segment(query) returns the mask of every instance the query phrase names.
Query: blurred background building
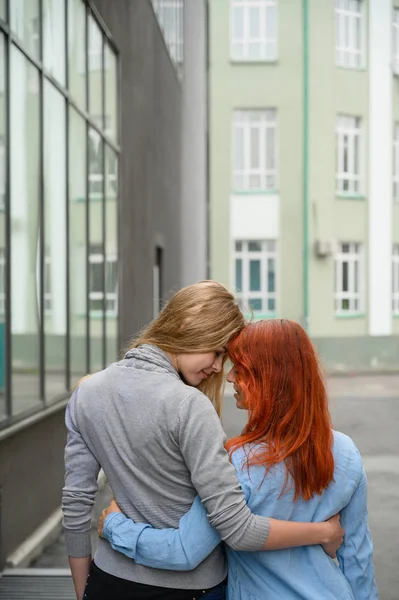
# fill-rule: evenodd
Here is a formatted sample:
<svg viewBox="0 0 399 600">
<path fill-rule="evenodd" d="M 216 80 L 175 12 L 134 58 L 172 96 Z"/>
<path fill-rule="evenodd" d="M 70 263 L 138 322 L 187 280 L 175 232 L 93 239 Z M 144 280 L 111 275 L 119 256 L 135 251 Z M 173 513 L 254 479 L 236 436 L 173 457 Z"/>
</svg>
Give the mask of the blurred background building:
<svg viewBox="0 0 399 600">
<path fill-rule="evenodd" d="M 258 318 L 283 317 L 304 323 L 330 369 L 360 370 L 398 367 L 399 304 L 399 2 L 388 0 L 279 0 L 215 0 L 210 3 L 210 139 L 211 277 L 224 281 L 237 290 L 244 310 Z"/>
<path fill-rule="evenodd" d="M 78 0 L 0 0 L 0 458 L 0 571 L 32 533 L 60 519 L 60 494 L 63 483 L 64 409 L 73 387 L 82 375 L 101 369 L 118 358 L 128 339 L 158 313 L 162 297 L 185 284 L 207 277 L 207 5 L 201 0 L 182 1 Z"/>
</svg>

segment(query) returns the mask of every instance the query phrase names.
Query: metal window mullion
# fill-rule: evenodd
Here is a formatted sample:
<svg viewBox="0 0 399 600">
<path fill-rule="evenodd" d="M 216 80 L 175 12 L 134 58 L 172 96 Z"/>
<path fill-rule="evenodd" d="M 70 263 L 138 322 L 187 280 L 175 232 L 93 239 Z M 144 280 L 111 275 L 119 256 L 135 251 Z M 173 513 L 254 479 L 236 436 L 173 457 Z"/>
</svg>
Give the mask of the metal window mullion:
<svg viewBox="0 0 399 600">
<path fill-rule="evenodd" d="M 246 122 L 243 128 L 243 153 L 244 159 L 243 164 L 244 162 L 243 177 L 243 189 L 249 189 L 250 175 L 249 177 L 250 171 L 250 166 L 251 162 L 250 157 L 250 123 Z"/>
<path fill-rule="evenodd" d="M 45 233 L 45 195 L 44 172 L 44 82 L 45 80 L 43 70 L 39 71 L 39 102 L 40 106 L 39 111 L 39 275 L 39 321 L 40 325 L 39 330 L 39 361 L 40 381 L 39 386 L 41 399 L 45 403 L 45 334 L 44 311 L 44 277 Z M 39 20 L 40 42 L 40 57 L 42 62 L 44 57 L 43 47 L 44 43 L 43 36 L 43 0 L 39 0 Z"/>
<path fill-rule="evenodd" d="M 69 186 L 69 130 L 70 116 L 68 98 L 65 98 L 65 156 L 65 208 L 66 230 L 66 288 L 66 325 L 65 348 L 65 389 L 70 391 L 71 385 L 71 327 L 70 310 L 71 306 L 70 297 L 70 262 L 69 258 L 70 250 L 70 225 L 69 202 L 70 187 Z M 69 89 L 69 59 L 68 55 L 69 45 L 68 24 L 69 14 L 69 1 L 65 0 L 65 78 L 66 88 Z"/>
<path fill-rule="evenodd" d="M 243 58 L 245 59 L 249 58 L 249 7 L 245 5 L 243 7 Z"/>
<path fill-rule="evenodd" d="M 106 365 L 106 268 L 107 264 L 106 247 L 106 185 L 107 181 L 106 176 L 106 165 L 105 154 L 106 146 L 103 138 L 101 138 L 102 154 L 102 167 L 103 175 L 102 190 L 103 194 L 102 201 L 102 224 L 103 246 L 103 256 L 104 256 L 102 273 L 103 283 L 103 290 L 104 294 L 103 301 L 102 338 L 102 364 L 104 369 Z M 102 97 L 103 125 L 105 128 L 106 124 L 106 99 L 105 62 L 106 56 L 105 51 L 106 47 L 105 42 L 104 35 L 102 35 L 102 89 L 101 93 Z"/>
<path fill-rule="evenodd" d="M 5 244 L 6 254 L 5 277 L 5 351 L 5 385 L 6 389 L 5 408 L 5 413 L 8 421 L 11 419 L 13 406 L 12 399 L 12 330 L 11 326 L 12 314 L 12 307 L 11 298 L 12 284 L 11 269 L 12 265 L 11 260 L 12 256 L 11 251 L 11 164 L 10 150 L 11 130 L 10 100 L 11 94 L 11 40 L 9 35 L 3 34 L 4 38 L 5 58 L 4 56 L 5 82 L 5 135 L 6 139 L 5 152 L 5 177 L 6 181 L 5 188 Z M 10 23 L 10 4 L 11 0 L 7 1 L 7 9 L 8 23 Z"/>
<path fill-rule="evenodd" d="M 269 172 L 267 158 L 267 136 L 269 131 L 265 117 L 264 117 L 259 124 L 259 158 L 260 180 L 260 185 L 261 189 L 267 189 L 267 180 Z"/>
<path fill-rule="evenodd" d="M 89 257 L 90 235 L 89 184 L 90 165 L 89 160 L 89 142 L 90 126 L 88 121 L 86 121 L 86 193 L 85 214 L 86 224 L 85 236 L 86 248 L 86 372 L 89 373 L 91 364 L 90 355 L 91 348 L 90 339 L 90 266 Z M 89 95 L 90 90 L 89 81 L 89 7 L 87 3 L 85 6 L 85 19 L 86 37 L 85 41 L 86 47 L 85 57 L 86 77 L 86 111 L 89 113 L 90 102 Z"/>
</svg>

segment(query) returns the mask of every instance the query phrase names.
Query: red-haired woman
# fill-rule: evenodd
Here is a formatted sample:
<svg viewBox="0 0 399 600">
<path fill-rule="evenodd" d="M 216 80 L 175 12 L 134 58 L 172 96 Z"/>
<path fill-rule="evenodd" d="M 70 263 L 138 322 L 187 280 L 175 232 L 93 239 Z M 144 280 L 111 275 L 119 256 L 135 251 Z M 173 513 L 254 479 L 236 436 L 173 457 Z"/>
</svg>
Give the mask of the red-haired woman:
<svg viewBox="0 0 399 600">
<path fill-rule="evenodd" d="M 338 565 L 319 546 L 308 546 L 268 552 L 249 552 L 233 551 L 226 546 L 229 567 L 228 586 L 228 600 L 300 600 L 374 600 L 378 597 L 372 561 L 372 543 L 367 522 L 367 483 L 359 452 L 350 438 L 332 430 L 327 397 L 316 354 L 309 337 L 300 325 L 288 320 L 270 320 L 249 324 L 227 348 L 233 365 L 227 378 L 234 386 L 237 407 L 248 410 L 248 422 L 241 435 L 229 440 L 226 445 L 246 496 L 248 505 L 255 514 L 272 516 L 277 519 L 300 521 L 322 521 L 339 512 L 346 532 L 344 542 L 337 553 Z M 204 510 L 198 498 L 189 512 L 181 519 L 178 530 L 155 530 L 146 525 L 135 524 L 120 514 L 114 504 L 106 511 L 103 534 L 116 549 L 142 564 L 165 569 L 193 569 L 220 541 L 219 535 L 208 524 Z"/>
</svg>

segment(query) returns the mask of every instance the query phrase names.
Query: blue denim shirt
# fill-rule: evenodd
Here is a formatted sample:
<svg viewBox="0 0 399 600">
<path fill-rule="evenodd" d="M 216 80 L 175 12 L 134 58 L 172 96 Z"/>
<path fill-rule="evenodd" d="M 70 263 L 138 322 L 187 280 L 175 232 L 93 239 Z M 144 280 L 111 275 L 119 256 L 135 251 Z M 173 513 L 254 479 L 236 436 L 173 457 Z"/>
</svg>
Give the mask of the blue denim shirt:
<svg viewBox="0 0 399 600">
<path fill-rule="evenodd" d="M 254 513 L 284 520 L 319 522 L 339 512 L 345 532 L 344 542 L 337 554 L 338 564 L 323 552 L 321 546 L 315 545 L 276 551 L 244 552 L 231 550 L 226 546 L 229 570 L 228 585 L 228 600 L 321 600 L 374 600 L 378 598 L 372 559 L 373 546 L 367 521 L 367 482 L 359 453 L 352 440 L 343 434 L 334 431 L 334 443 L 333 450 L 335 463 L 334 480 L 324 492 L 308 501 L 301 500 L 293 501 L 294 493 L 292 489 L 280 496 L 285 480 L 285 468 L 283 464 L 276 465 L 265 478 L 264 468 L 252 465 L 248 470 L 244 464 L 245 450 L 241 449 L 234 453 L 232 459 L 249 506 Z M 114 549 L 130 557 L 140 564 L 163 569 L 188 570 L 195 568 L 220 541 L 220 536 L 209 524 L 201 500 L 197 497 L 190 511 L 180 520 L 179 529 L 156 530 L 146 524 L 136 524 L 119 513 L 111 513 L 104 522 L 104 536 L 111 544 Z"/>
</svg>

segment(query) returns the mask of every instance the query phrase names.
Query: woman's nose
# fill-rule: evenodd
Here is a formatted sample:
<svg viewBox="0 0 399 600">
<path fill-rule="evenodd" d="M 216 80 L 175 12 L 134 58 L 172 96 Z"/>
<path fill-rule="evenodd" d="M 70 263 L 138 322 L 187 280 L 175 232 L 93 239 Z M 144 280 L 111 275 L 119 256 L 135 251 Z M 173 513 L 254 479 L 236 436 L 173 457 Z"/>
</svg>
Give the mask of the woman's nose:
<svg viewBox="0 0 399 600">
<path fill-rule="evenodd" d="M 223 358 L 224 357 L 220 356 L 216 358 L 213 364 L 213 370 L 217 373 L 221 372 L 223 365 Z"/>
<path fill-rule="evenodd" d="M 227 375 L 226 380 L 231 383 L 234 383 L 235 381 L 234 370 L 235 369 L 231 368 Z"/>
</svg>

